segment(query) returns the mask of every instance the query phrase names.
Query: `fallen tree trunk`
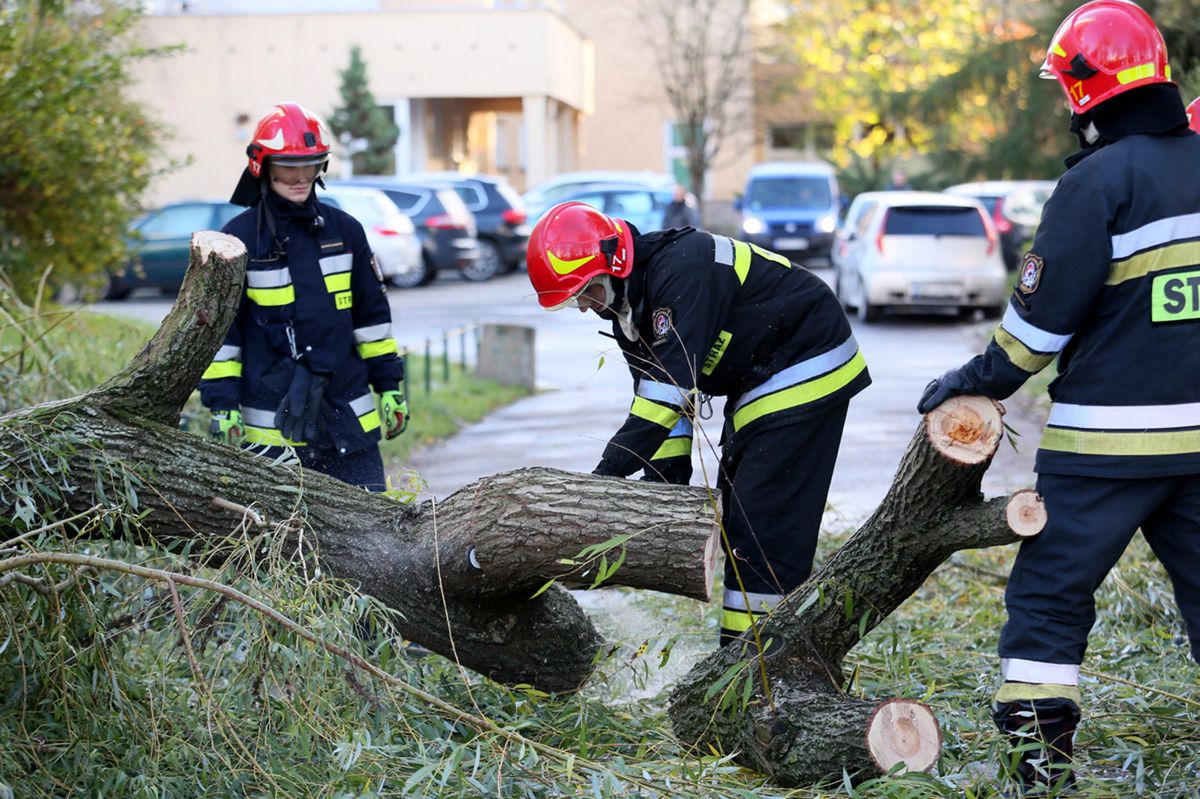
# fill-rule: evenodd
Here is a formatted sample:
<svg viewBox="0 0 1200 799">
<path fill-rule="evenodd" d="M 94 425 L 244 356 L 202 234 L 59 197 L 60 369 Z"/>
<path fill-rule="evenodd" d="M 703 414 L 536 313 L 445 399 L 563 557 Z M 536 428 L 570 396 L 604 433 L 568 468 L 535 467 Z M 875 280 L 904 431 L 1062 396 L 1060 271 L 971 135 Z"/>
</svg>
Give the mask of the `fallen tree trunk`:
<svg viewBox="0 0 1200 799">
<path fill-rule="evenodd" d="M 544 469 L 530 469 L 484 478 L 441 502 L 407 505 L 353 488 L 318 473 L 271 462 L 178 430 L 179 411 L 216 351 L 239 303 L 245 255 L 239 241 L 220 234 L 200 233 L 194 238 L 191 265 L 175 306 L 150 343 L 122 373 L 81 397 L 30 408 L 0 419 L 1 473 L 30 475 L 30 484 L 48 486 L 36 499 L 45 510 L 67 515 L 101 504 L 137 502 L 142 533 L 169 547 L 190 541 L 193 553 L 219 561 L 232 530 L 247 522 L 261 534 L 286 536 L 282 549 L 317 548 L 321 565 L 329 574 L 350 580 L 400 613 L 399 631 L 410 639 L 501 682 L 530 684 L 547 691 L 574 690 L 591 674 L 602 639 L 565 587 L 591 586 L 603 563 L 607 585 L 629 585 L 707 599 L 716 555 L 712 507 L 704 489 L 619 481 Z M 0 488 L 0 518 L 15 519 L 20 492 Z M 551 579 L 559 584 L 533 597 Z M 628 518 L 639 518 L 638 529 L 629 529 Z"/>
<path fill-rule="evenodd" d="M 861 638 L 913 594 L 939 565 L 957 550 L 1004 544 L 1018 539 L 1007 524 L 1008 499 L 981 500 L 980 481 L 1002 437 L 1001 406 L 989 400 L 968 396 L 949 401 L 924 418 L 899 465 L 893 484 L 877 510 L 828 562 L 763 620 L 752 643 L 729 646 L 697 665 L 673 692 L 669 711 L 679 740 L 702 751 L 737 753 L 737 760 L 784 785 L 803 785 L 841 777 L 844 770 L 857 779 L 875 775 L 901 761 L 917 771 L 931 768 L 941 747 L 933 712 L 918 703 L 907 704 L 903 713 L 878 716 L 885 703 L 845 695 L 842 659 Z M 1039 503 L 1022 492 L 1015 515 L 1025 519 L 1024 534 L 1037 532 Z"/>
</svg>

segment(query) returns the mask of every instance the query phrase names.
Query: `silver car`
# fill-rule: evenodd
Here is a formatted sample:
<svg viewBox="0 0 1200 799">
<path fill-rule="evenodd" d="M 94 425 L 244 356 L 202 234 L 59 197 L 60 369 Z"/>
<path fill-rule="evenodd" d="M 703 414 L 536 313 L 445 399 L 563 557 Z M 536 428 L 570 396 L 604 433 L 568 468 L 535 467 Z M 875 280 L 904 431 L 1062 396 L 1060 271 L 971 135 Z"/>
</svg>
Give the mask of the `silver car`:
<svg viewBox="0 0 1200 799">
<path fill-rule="evenodd" d="M 862 321 L 873 321 L 889 309 L 981 311 L 991 318 L 999 315 L 1009 290 L 997 232 L 984 207 L 976 199 L 932 192 L 888 191 L 858 194 L 847 213 L 846 221 L 836 233 L 833 254 L 836 293 L 847 310 L 854 310 Z"/>
<path fill-rule="evenodd" d="M 334 205 L 357 219 L 363 226 L 380 271 L 386 281 L 393 284 L 404 282 L 404 277 L 421 269 L 422 246 L 411 219 L 398 209 L 383 191 L 373 188 L 333 185 L 326 188 L 318 195 L 321 201 Z"/>
</svg>

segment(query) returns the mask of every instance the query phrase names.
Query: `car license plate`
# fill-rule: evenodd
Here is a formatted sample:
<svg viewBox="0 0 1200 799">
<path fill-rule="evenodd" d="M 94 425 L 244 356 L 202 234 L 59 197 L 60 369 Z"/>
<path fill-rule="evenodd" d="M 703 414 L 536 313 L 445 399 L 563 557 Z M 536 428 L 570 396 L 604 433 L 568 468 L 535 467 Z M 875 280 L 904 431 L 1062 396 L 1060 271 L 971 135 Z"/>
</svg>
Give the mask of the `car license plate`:
<svg viewBox="0 0 1200 799">
<path fill-rule="evenodd" d="M 808 249 L 809 245 L 808 239 L 799 237 L 786 237 L 782 238 L 777 238 L 774 243 L 774 248 L 778 250 L 803 250 Z"/>
<path fill-rule="evenodd" d="M 911 286 L 910 295 L 915 299 L 947 299 L 958 298 L 961 294 L 961 288 L 958 284 L 944 283 L 916 283 Z"/>
</svg>

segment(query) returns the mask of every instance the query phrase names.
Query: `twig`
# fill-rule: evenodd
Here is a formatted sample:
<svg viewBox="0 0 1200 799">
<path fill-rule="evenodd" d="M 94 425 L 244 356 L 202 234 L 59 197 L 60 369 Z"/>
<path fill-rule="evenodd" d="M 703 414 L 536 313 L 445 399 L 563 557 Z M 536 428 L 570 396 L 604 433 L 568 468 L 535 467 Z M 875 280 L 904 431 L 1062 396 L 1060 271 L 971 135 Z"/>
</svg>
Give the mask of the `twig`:
<svg viewBox="0 0 1200 799">
<path fill-rule="evenodd" d="M 68 518 L 45 525 L 29 531 L 19 536 L 0 543 L 0 550 L 8 548 L 28 538 L 57 528 L 65 525 L 103 509 L 103 505 L 97 504 L 82 512 Z"/>
<path fill-rule="evenodd" d="M 260 514 L 250 508 L 219 497 L 214 496 L 211 500 L 211 504 L 215 507 L 241 514 L 244 518 L 248 518 L 257 528 L 262 529 L 268 526 Z"/>
<path fill-rule="evenodd" d="M 169 589 L 175 615 L 178 622 L 181 641 L 194 677 L 202 692 L 209 701 L 209 707 L 214 709 L 226 722 L 227 726 L 232 727 L 224 717 L 224 711 L 213 695 L 197 660 L 192 646 L 184 612 L 174 577 L 168 577 L 166 581 Z M 272 784 L 278 796 L 280 791 L 279 785 L 275 782 L 271 774 L 262 768 L 257 757 L 248 751 L 238 735 L 229 736 L 225 739 L 235 745 L 241 752 L 244 758 Z"/>
</svg>

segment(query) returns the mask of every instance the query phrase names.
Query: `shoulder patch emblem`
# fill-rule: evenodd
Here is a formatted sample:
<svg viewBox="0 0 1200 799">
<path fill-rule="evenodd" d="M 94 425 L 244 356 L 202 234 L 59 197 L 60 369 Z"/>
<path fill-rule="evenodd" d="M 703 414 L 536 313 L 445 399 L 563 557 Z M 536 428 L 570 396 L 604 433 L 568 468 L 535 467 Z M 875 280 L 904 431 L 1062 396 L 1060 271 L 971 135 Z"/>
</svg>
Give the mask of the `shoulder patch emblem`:
<svg viewBox="0 0 1200 799">
<path fill-rule="evenodd" d="M 1020 292 L 1027 295 L 1031 294 L 1038 288 L 1044 265 L 1044 258 L 1029 251 L 1024 257 L 1017 286 Z"/>
<path fill-rule="evenodd" d="M 652 315 L 652 327 L 656 343 L 665 340 L 673 327 L 672 313 L 670 308 L 663 307 L 654 311 Z"/>
<path fill-rule="evenodd" d="M 385 280 L 380 267 L 378 263 L 377 258 L 373 253 L 370 262 L 372 270 L 378 282 L 382 284 Z"/>
</svg>

